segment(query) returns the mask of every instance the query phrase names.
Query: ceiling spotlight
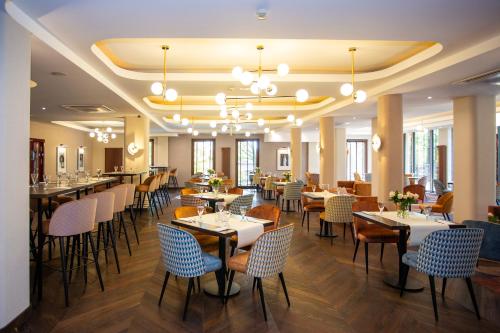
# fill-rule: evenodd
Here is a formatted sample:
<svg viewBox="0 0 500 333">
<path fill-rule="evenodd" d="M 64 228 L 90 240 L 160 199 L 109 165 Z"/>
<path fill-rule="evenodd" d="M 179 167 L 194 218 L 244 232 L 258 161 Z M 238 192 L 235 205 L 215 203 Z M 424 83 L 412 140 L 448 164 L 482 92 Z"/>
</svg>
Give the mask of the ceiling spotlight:
<svg viewBox="0 0 500 333">
<path fill-rule="evenodd" d="M 116 139 L 117 135 L 114 133 L 112 133 L 111 136 L 112 139 Z"/>
<path fill-rule="evenodd" d="M 277 91 L 277 86 L 274 84 L 270 84 L 268 88 L 267 87 L 266 92 L 269 96 L 273 96 L 276 95 Z"/>
<path fill-rule="evenodd" d="M 304 89 L 298 89 L 296 93 L 296 98 L 298 102 L 306 102 L 309 97 L 309 93 Z"/>
<path fill-rule="evenodd" d="M 107 127 L 106 130 L 109 134 L 110 133 L 112 132 L 112 128 L 111 127 Z"/>
<path fill-rule="evenodd" d="M 181 117 L 180 114 L 174 114 L 173 117 L 173 121 L 175 122 L 179 122 L 181 121 Z"/>
<path fill-rule="evenodd" d="M 250 137 L 251 133 L 248 131 L 246 132 L 245 133 L 245 137 Z"/>
<path fill-rule="evenodd" d="M 211 137 L 216 137 L 217 135 L 217 131 L 212 131 L 211 135 L 213 136 Z"/>
<path fill-rule="evenodd" d="M 295 120 L 295 116 L 292 114 L 291 114 L 287 116 L 287 120 L 290 122 L 294 122 Z"/>
<path fill-rule="evenodd" d="M 222 132 L 226 132 L 228 130 L 228 126 L 227 125 L 223 125 L 221 128 L 221 129 Z"/>
<path fill-rule="evenodd" d="M 93 138 L 95 137 L 95 132 L 90 132 L 89 135 L 92 139 Z"/>
<path fill-rule="evenodd" d="M 193 132 L 193 128 L 191 127 L 190 126 L 187 130 L 187 132 L 191 134 Z"/>
<path fill-rule="evenodd" d="M 193 136 L 198 136 L 199 134 L 198 130 L 193 130 Z"/>
<path fill-rule="evenodd" d="M 234 119 L 239 119 L 240 115 L 240 114 L 238 109 L 233 109 L 231 114 Z"/>
<path fill-rule="evenodd" d="M 242 128 L 243 127 L 239 124 L 237 124 L 236 123 L 235 128 L 236 131 L 240 131 Z"/>
<path fill-rule="evenodd" d="M 430 100 L 432 99 L 432 96 L 428 96 L 427 99 Z"/>
<path fill-rule="evenodd" d="M 163 84 L 160 82 L 154 82 L 151 86 L 151 91 L 154 95 L 158 96 L 162 94 L 163 90 Z"/>
<path fill-rule="evenodd" d="M 253 104 L 251 102 L 247 102 L 245 105 L 246 110 L 252 110 L 253 108 Z"/>
<path fill-rule="evenodd" d="M 243 85 L 247 86 L 251 84 L 253 81 L 253 75 L 249 71 L 244 71 L 240 77 L 240 81 Z"/>
<path fill-rule="evenodd" d="M 243 72 L 243 69 L 239 66 L 235 66 L 237 67 L 234 67 L 232 71 L 232 75 L 235 79 L 239 79 L 241 76 Z"/>
<path fill-rule="evenodd" d="M 190 123 L 189 122 L 188 118 L 184 118 L 181 120 L 181 124 L 184 126 L 186 126 Z"/>
<path fill-rule="evenodd" d="M 217 124 L 215 120 L 214 122 L 213 120 L 209 122 L 211 123 L 209 124 L 211 128 L 216 128 Z"/>
<path fill-rule="evenodd" d="M 260 118 L 259 118 L 257 122 L 258 126 L 261 127 L 264 125 L 265 121 L 264 119 Z"/>
<path fill-rule="evenodd" d="M 265 9 L 258 9 L 256 13 L 257 19 L 260 20 L 265 20 L 267 17 L 267 10 Z"/>
<path fill-rule="evenodd" d="M 252 113 L 248 112 L 247 114 L 246 112 L 246 116 L 247 120 L 251 120 L 253 117 Z"/>
<path fill-rule="evenodd" d="M 43 107 L 40 109 L 45 110 L 46 110 L 46 107 Z"/>
<path fill-rule="evenodd" d="M 367 96 L 366 92 L 362 90 L 357 90 L 354 95 L 354 101 L 357 103 L 362 103 L 366 100 Z"/>
<path fill-rule="evenodd" d="M 303 122 L 303 120 L 299 118 L 298 117 L 295 121 L 296 125 L 298 126 L 302 126 Z"/>
<path fill-rule="evenodd" d="M 270 132 L 270 128 L 266 127 L 265 129 L 264 127 L 264 133 L 269 133 Z"/>
<path fill-rule="evenodd" d="M 215 96 L 215 100 L 217 104 L 222 105 L 224 105 L 226 102 L 226 96 L 223 92 L 219 93 Z"/>
<path fill-rule="evenodd" d="M 289 72 L 289 66 L 286 64 L 282 63 L 277 66 L 277 72 L 279 76 L 286 76 Z"/>
</svg>

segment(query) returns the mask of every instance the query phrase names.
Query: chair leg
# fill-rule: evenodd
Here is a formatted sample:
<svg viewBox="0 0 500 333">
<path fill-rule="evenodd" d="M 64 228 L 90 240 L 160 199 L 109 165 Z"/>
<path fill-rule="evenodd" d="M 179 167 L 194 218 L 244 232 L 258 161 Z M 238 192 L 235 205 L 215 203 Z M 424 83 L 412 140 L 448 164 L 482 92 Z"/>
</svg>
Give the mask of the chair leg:
<svg viewBox="0 0 500 333">
<path fill-rule="evenodd" d="M 189 281 L 188 289 L 186 298 L 185 303 L 183 315 L 182 319 L 185 321 L 187 312 L 187 310 L 190 298 L 194 284 L 194 278 L 190 278 Z"/>
<path fill-rule="evenodd" d="M 368 274 L 368 243 L 366 242 L 364 243 L 365 253 L 365 266 L 366 274 Z"/>
<path fill-rule="evenodd" d="M 258 279 L 254 277 L 253 280 L 252 291 L 256 290 L 255 289 L 256 284 L 257 280 Z"/>
<path fill-rule="evenodd" d="M 233 270 L 231 270 L 229 274 L 228 287 L 226 295 L 226 304 L 229 297 L 232 285 L 233 279 L 234 279 L 235 271 Z"/>
<path fill-rule="evenodd" d="M 63 280 L 65 296 L 65 306 L 67 307 L 69 306 L 68 287 L 68 282 L 66 268 L 66 257 L 64 251 L 64 239 L 63 237 L 59 237 L 60 251 L 61 263 Z M 42 277 L 37 277 L 40 278 Z"/>
<path fill-rule="evenodd" d="M 83 261 L 84 281 L 85 285 L 87 285 L 88 278 L 87 276 L 88 252 L 88 241 L 89 233 L 88 235 L 87 233 L 83 235 L 83 247 L 83 253 L 82 253 Z"/>
<path fill-rule="evenodd" d="M 197 277 L 198 291 L 201 292 L 201 288 L 200 277 L 199 276 Z"/>
<path fill-rule="evenodd" d="M 437 304 L 436 300 L 436 296 L 435 283 L 434 276 L 429 276 L 429 280 L 431 291 L 432 300 L 433 304 L 435 319 L 437 321 L 439 320 L 438 315 Z"/>
<path fill-rule="evenodd" d="M 261 278 L 257 278 L 257 286 L 259 290 L 261 302 L 262 307 L 265 321 L 267 321 L 267 316 L 265 304 L 264 294 L 262 285 L 262 281 Z"/>
<path fill-rule="evenodd" d="M 71 254 L 70 258 L 69 271 L 69 275 L 68 279 L 69 283 L 71 283 L 73 267 L 74 267 L 74 263 L 75 249 L 77 244 L 76 240 L 76 236 L 73 236 L 72 239 Z"/>
<path fill-rule="evenodd" d="M 479 321 L 481 318 L 479 312 L 479 311 L 475 296 L 472 283 L 471 278 L 465 278 L 466 281 L 471 298 L 471 299 L 473 303 L 476 315 Z"/>
<path fill-rule="evenodd" d="M 116 242 L 116 235 L 114 231 L 114 226 L 112 222 L 108 220 L 107 225 L 110 236 L 112 244 L 116 265 L 118 273 L 120 274 L 120 270 L 119 261 L 117 253 Z"/>
<path fill-rule="evenodd" d="M 353 244 L 353 246 L 355 242 L 354 229 L 353 223 L 349 223 L 349 225 L 351 233 Z"/>
<path fill-rule="evenodd" d="M 91 248 L 93 255 L 95 266 L 95 267 L 98 277 L 100 285 L 102 291 L 104 291 L 104 287 L 101 274 L 100 267 L 98 261 L 98 254 L 96 251 L 93 238 L 92 238 L 90 233 L 91 232 L 87 233 L 90 243 Z"/>
<path fill-rule="evenodd" d="M 303 228 L 306 213 L 305 210 L 302 215 L 302 221 L 301 225 Z"/>
<path fill-rule="evenodd" d="M 120 224 L 123 228 L 126 241 L 128 249 L 129 254 L 130 256 L 132 255 L 131 250 L 130 244 L 126 227 L 124 221 L 122 212 L 120 212 L 119 214 L 118 212 L 119 226 Z"/>
<path fill-rule="evenodd" d="M 231 246 L 230 257 L 232 257 L 233 256 L 235 252 L 236 246 L 232 245 L 234 246 Z"/>
<path fill-rule="evenodd" d="M 443 299 L 445 296 L 445 292 L 446 288 L 447 278 L 443 278 L 442 285 L 442 292 L 441 294 Z"/>
<path fill-rule="evenodd" d="M 400 296 L 401 298 L 404 292 L 408 275 L 410 267 L 408 265 L 404 264 L 402 264 L 402 268 L 401 273 L 402 275 L 400 289 Z"/>
<path fill-rule="evenodd" d="M 137 230 L 136 224 L 135 222 L 135 218 L 132 218 L 132 208 L 130 208 L 131 214 L 130 212 L 131 216 L 131 220 L 133 227 L 136 238 L 137 244 L 139 245 L 140 243 Z"/>
<path fill-rule="evenodd" d="M 309 233 L 310 227 L 310 212 L 307 212 L 307 229 Z"/>
<path fill-rule="evenodd" d="M 320 219 L 320 238 L 321 236 L 322 234 L 323 236 L 323 221 L 324 220 Z"/>
<path fill-rule="evenodd" d="M 290 306 L 290 302 L 286 286 L 284 278 L 282 271 L 279 275 L 283 289 L 287 302 L 289 308 Z"/>
<path fill-rule="evenodd" d="M 357 254 L 358 248 L 359 248 L 360 240 L 358 239 L 356 239 L 355 249 L 353 257 L 353 262 L 355 262 Z"/>
<path fill-rule="evenodd" d="M 381 243 L 380 256 L 380 262 L 382 262 L 384 253 L 384 247 L 385 243 Z"/>
<path fill-rule="evenodd" d="M 170 274 L 171 273 L 167 271 L 165 275 L 163 284 L 159 299 L 158 306 L 161 306 L 162 299 L 164 295 Z"/>
</svg>

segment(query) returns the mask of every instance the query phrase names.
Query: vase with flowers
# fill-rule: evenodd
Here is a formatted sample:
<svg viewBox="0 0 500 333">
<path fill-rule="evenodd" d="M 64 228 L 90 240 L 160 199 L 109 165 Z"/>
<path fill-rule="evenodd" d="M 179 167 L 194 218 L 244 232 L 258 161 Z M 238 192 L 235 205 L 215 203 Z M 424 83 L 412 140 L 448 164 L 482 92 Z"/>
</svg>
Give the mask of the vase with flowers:
<svg viewBox="0 0 500 333">
<path fill-rule="evenodd" d="M 409 212 L 412 204 L 417 203 L 418 198 L 419 198 L 418 194 L 409 192 L 404 193 L 397 191 L 391 191 L 389 194 L 389 200 L 395 203 L 397 207 L 397 216 L 401 218 L 406 218 L 409 216 Z"/>
<path fill-rule="evenodd" d="M 290 182 L 291 180 L 292 175 L 291 172 L 287 172 L 289 171 L 285 172 L 284 171 L 283 176 L 286 182 Z"/>
<path fill-rule="evenodd" d="M 223 185 L 223 182 L 221 178 L 214 177 L 214 178 L 209 179 L 208 183 L 212 188 L 212 189 L 216 196 L 217 195 L 220 187 Z"/>
</svg>

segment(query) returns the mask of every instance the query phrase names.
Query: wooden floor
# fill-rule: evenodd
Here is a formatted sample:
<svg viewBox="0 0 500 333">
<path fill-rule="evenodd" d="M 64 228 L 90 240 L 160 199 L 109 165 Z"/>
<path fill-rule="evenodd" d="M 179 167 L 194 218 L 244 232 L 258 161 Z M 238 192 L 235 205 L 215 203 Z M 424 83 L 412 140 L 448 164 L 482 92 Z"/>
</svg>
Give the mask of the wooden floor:
<svg viewBox="0 0 500 333">
<path fill-rule="evenodd" d="M 140 228 L 140 245 L 133 244 L 131 258 L 127 252 L 123 236 L 119 243 L 121 274 L 117 274 L 113 259 L 106 266 L 101 258 L 105 291 L 101 292 L 93 269 L 91 269 L 88 286 L 84 288 L 82 271 L 76 274 L 70 286 L 70 306 L 65 308 L 60 272 L 46 272 L 44 300 L 34 308 L 27 323 L 18 330 L 23 332 L 267 332 L 499 332 L 499 328 L 485 320 L 478 321 L 473 313 L 450 299 L 438 299 L 440 320 L 437 324 L 434 319 L 429 288 L 421 293 L 407 293 L 400 299 L 398 291 L 386 286 L 382 281 L 384 274 L 396 272 L 397 257 L 395 246 L 386 248 L 383 264 L 379 262 L 379 246 L 371 246 L 369 274 L 365 275 L 363 250 L 358 253 L 357 263 L 352 263 L 353 245 L 350 234 L 345 235 L 348 239 L 336 238 L 332 247 L 329 239 L 320 239 L 314 234 L 319 230 L 317 214 L 311 216 L 311 231 L 300 226 L 300 213 L 283 213 L 281 224 L 295 224 L 294 236 L 288 262 L 284 273 L 292 305 L 288 309 L 278 278 L 266 279 L 264 283 L 268 319 L 267 324 L 263 319 L 258 292 L 252 293 L 252 282 L 238 273 L 234 279 L 243 286 L 240 294 L 230 299 L 227 305 L 223 306 L 218 299 L 198 292 L 192 297 L 186 322 L 180 319 L 188 281 L 170 279 L 161 309 L 157 304 L 164 272 L 160 259 L 160 253 L 156 225 L 157 221 L 144 212 L 139 220 Z M 164 215 L 160 217 L 160 222 L 167 223 L 172 215 L 172 208 L 164 208 Z M 202 284 L 215 278 L 211 274 L 202 278 Z M 411 277 L 419 274 L 411 270 Z M 174 206 L 179 205 L 178 200 L 174 200 Z M 423 281 L 428 281 L 422 276 L 418 276 Z M 261 201 L 259 193 L 256 201 Z"/>
</svg>

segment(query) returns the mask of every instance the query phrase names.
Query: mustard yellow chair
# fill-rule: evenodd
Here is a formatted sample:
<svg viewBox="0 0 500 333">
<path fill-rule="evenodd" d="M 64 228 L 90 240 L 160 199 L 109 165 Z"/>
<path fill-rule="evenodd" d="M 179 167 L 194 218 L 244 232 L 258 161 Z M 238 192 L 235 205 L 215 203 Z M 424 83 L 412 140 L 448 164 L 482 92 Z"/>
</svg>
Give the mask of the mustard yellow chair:
<svg viewBox="0 0 500 333">
<path fill-rule="evenodd" d="M 438 198 L 435 204 L 430 205 L 432 208 L 432 212 L 435 213 L 441 213 L 446 220 L 451 220 L 449 215 L 451 212 L 453 204 L 453 192 L 447 192 Z M 422 212 L 427 205 L 422 204 L 419 206 L 420 208 Z"/>
</svg>

